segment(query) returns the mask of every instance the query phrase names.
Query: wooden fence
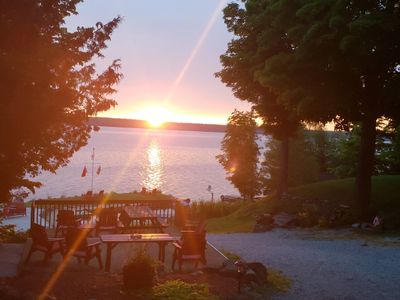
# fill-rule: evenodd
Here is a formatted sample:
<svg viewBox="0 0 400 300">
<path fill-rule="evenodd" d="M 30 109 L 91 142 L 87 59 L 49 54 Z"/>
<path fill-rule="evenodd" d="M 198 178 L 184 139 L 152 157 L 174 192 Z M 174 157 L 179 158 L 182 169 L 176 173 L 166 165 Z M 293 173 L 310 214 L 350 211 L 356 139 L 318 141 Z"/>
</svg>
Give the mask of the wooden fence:
<svg viewBox="0 0 400 300">
<path fill-rule="evenodd" d="M 175 223 L 175 215 L 176 200 L 110 200 L 106 202 L 100 199 L 88 200 L 37 200 L 32 202 L 31 211 L 31 225 L 34 223 L 39 224 L 49 229 L 54 229 L 57 225 L 57 215 L 59 210 L 74 210 L 75 216 L 81 219 L 83 223 L 93 223 L 95 220 L 95 216 L 94 212 L 102 208 L 114 208 L 121 211 L 125 205 L 140 206 L 146 206 L 150 207 L 156 216 L 169 224 Z"/>
</svg>

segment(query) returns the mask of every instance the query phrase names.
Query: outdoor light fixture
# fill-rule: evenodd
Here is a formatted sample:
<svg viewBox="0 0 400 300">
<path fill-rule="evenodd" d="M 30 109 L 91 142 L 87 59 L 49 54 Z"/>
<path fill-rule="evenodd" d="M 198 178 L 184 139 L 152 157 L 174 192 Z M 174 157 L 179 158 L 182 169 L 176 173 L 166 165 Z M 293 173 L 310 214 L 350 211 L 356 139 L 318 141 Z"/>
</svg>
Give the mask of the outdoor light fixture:
<svg viewBox="0 0 400 300">
<path fill-rule="evenodd" d="M 208 185 L 207 191 L 211 193 L 211 200 L 213 203 L 214 199 L 214 195 L 213 190 L 211 185 Z"/>
<path fill-rule="evenodd" d="M 241 291 L 241 282 L 243 278 L 247 271 L 247 269 L 246 264 L 239 260 L 238 260 L 234 263 L 237 269 L 237 274 L 238 288 L 238 292 L 240 295 Z"/>
</svg>

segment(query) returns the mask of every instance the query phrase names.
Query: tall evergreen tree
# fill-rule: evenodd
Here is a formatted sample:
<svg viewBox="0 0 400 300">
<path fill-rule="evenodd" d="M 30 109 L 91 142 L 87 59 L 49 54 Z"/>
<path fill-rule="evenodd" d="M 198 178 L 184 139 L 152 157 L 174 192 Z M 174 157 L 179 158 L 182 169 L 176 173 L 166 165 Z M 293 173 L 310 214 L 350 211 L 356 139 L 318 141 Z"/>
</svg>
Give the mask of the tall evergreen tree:
<svg viewBox="0 0 400 300">
<path fill-rule="evenodd" d="M 88 117 L 111 108 L 117 103 L 109 96 L 115 92 L 113 86 L 120 80 L 119 61 L 115 61 L 101 73 L 97 75 L 93 59 L 102 57 L 102 50 L 106 48 L 106 43 L 120 21 L 118 17 L 105 24 L 97 23 L 95 27 L 79 27 L 74 31 L 69 31 L 65 24 L 65 18 L 77 14 L 76 7 L 80 0 L 22 0 L 14 1 L 0 0 L 0 7 L 0 144 L 0 201 L 8 201 L 15 189 L 26 188 L 33 190 L 41 184 L 30 179 L 43 171 L 55 172 L 60 166 L 66 165 L 73 153 L 86 144 L 92 128 L 87 125 Z"/>
</svg>

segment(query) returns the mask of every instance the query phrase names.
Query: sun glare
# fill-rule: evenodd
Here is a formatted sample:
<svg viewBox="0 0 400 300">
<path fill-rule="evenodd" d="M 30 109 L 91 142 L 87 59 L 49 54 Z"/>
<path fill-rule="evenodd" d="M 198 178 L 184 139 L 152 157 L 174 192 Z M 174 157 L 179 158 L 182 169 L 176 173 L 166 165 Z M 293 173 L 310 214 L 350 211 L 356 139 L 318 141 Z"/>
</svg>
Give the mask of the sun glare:
<svg viewBox="0 0 400 300">
<path fill-rule="evenodd" d="M 170 119 L 171 113 L 166 109 L 162 107 L 151 107 L 144 112 L 144 119 L 148 122 L 151 127 L 159 127 L 163 125 L 164 123 Z"/>
</svg>

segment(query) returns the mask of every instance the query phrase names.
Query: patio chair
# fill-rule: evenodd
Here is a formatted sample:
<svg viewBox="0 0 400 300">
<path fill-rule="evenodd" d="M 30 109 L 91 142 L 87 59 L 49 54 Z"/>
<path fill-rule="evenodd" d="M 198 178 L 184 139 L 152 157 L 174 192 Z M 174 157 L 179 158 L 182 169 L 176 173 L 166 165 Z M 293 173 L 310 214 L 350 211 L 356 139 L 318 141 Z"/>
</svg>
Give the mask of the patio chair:
<svg viewBox="0 0 400 300">
<path fill-rule="evenodd" d="M 132 219 L 124 209 L 121 212 L 119 217 L 119 221 L 120 221 L 122 226 L 128 228 L 131 226 L 132 220 Z"/>
<path fill-rule="evenodd" d="M 205 234 L 206 229 L 206 225 L 205 221 L 200 221 L 202 222 L 186 223 L 183 227 L 183 228 L 181 232 L 189 232 L 187 231 L 195 232 L 198 234 Z"/>
<path fill-rule="evenodd" d="M 74 214 L 74 211 L 70 210 L 59 210 L 57 216 L 57 224 L 55 234 L 56 238 L 58 234 L 60 231 L 62 236 L 65 236 L 66 231 L 71 228 L 75 228 L 80 225 L 81 221 L 81 219 L 77 219 Z"/>
<path fill-rule="evenodd" d="M 204 265 L 206 264 L 205 251 L 206 244 L 205 231 L 199 234 L 193 231 L 183 231 L 182 236 L 180 241 L 173 243 L 174 251 L 172 261 L 172 270 L 174 270 L 175 264 L 178 260 L 179 270 L 180 272 L 182 268 L 183 261 L 194 261 L 197 269 L 199 261 Z"/>
<path fill-rule="evenodd" d="M 77 228 L 72 228 L 67 230 L 66 237 L 67 253 L 73 256 L 77 257 L 79 262 L 82 258 L 87 265 L 91 259 L 96 257 L 98 261 L 100 270 L 103 266 L 101 256 L 101 251 L 100 247 L 101 243 L 100 241 L 91 242 L 89 243 L 87 239 L 87 231 Z"/>
<path fill-rule="evenodd" d="M 60 252 L 62 256 L 64 252 L 63 245 L 64 238 L 49 238 L 46 231 L 45 227 L 37 224 L 32 224 L 31 228 L 32 244 L 30 250 L 24 264 L 27 264 L 29 261 L 33 252 L 38 251 L 44 252 L 45 254 L 44 258 L 44 262 L 51 258 L 53 254 Z"/>
<path fill-rule="evenodd" d="M 98 236 L 101 231 L 109 231 L 114 232 L 117 230 L 118 226 L 118 212 L 113 208 L 105 208 L 101 210 L 97 216 L 96 223 L 96 236 Z"/>
</svg>

